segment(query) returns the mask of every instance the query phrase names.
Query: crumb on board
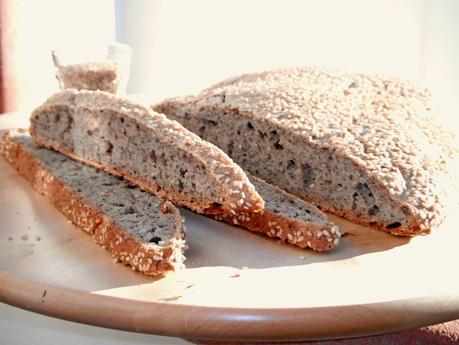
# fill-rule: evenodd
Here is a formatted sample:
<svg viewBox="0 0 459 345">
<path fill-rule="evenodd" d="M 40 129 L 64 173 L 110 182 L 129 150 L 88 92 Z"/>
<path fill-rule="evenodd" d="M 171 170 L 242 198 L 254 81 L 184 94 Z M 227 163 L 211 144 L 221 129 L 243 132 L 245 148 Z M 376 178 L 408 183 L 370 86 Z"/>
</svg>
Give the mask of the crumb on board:
<svg viewBox="0 0 459 345">
<path fill-rule="evenodd" d="M 177 296 L 166 297 L 164 298 L 160 298 L 159 301 L 168 302 L 176 301 L 177 300 L 181 298 L 182 297 L 181 295 L 177 295 Z"/>
<path fill-rule="evenodd" d="M 9 236 L 11 237 L 8 237 L 8 241 L 13 241 L 13 237 Z"/>
<path fill-rule="evenodd" d="M 37 241 L 41 241 L 41 237 L 37 235 L 35 237 L 36 242 Z"/>
<path fill-rule="evenodd" d="M 28 240 L 28 234 L 24 234 L 21 236 L 21 240 Z"/>
</svg>

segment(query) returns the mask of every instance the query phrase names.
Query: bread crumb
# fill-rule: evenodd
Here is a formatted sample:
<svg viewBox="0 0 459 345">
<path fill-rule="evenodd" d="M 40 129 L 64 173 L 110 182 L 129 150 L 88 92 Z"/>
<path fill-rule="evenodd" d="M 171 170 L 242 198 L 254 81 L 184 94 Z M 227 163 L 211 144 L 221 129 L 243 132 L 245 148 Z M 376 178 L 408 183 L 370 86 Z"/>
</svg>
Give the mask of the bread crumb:
<svg viewBox="0 0 459 345">
<path fill-rule="evenodd" d="M 159 299 L 159 301 L 169 302 L 171 301 L 175 301 L 181 298 L 182 296 L 180 295 L 175 296 L 162 298 Z"/>
<path fill-rule="evenodd" d="M 28 240 L 28 235 L 26 234 L 24 234 L 21 236 L 21 240 Z"/>
<path fill-rule="evenodd" d="M 13 241 L 13 237 L 8 237 L 8 241 Z"/>
<path fill-rule="evenodd" d="M 36 237 L 35 235 L 35 240 L 37 241 L 41 241 L 41 237 L 37 235 Z"/>
</svg>

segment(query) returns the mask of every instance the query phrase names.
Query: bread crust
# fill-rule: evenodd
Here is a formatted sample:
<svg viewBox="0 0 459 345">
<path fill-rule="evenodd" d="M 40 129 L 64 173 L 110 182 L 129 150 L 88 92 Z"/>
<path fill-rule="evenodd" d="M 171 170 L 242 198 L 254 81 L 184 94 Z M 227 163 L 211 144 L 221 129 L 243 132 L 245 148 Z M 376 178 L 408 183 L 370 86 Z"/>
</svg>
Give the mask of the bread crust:
<svg viewBox="0 0 459 345">
<path fill-rule="evenodd" d="M 1 143 L 1 152 L 9 163 L 23 176 L 29 181 L 34 189 L 44 196 L 75 225 L 82 230 L 92 235 L 94 241 L 108 251 L 117 261 L 130 266 L 133 271 L 140 271 L 146 275 L 155 276 L 162 275 L 166 272 L 184 267 L 184 259 L 183 252 L 185 248 L 185 242 L 183 238 L 183 221 L 177 208 L 166 200 L 162 208 L 174 214 L 174 226 L 177 230 L 176 237 L 172 239 L 172 245 L 162 246 L 152 244 L 147 245 L 140 242 L 121 227 L 117 222 L 110 218 L 100 210 L 76 194 L 67 186 L 60 181 L 36 160 L 13 139 L 10 134 L 6 132 Z"/>
</svg>

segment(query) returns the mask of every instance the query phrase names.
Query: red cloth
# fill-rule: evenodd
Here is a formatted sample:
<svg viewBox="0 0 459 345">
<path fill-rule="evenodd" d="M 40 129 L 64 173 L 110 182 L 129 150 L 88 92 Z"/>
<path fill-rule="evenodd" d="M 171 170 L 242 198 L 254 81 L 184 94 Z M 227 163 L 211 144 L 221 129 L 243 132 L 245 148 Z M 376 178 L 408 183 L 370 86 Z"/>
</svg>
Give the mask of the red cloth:
<svg viewBox="0 0 459 345">
<path fill-rule="evenodd" d="M 19 45 L 24 43 L 18 40 L 21 23 L 21 15 L 22 7 L 25 6 L 24 0 L 0 0 L 0 114 L 16 110 L 23 99 L 25 94 L 25 83 L 24 76 L 18 61 L 19 53 Z"/>
</svg>

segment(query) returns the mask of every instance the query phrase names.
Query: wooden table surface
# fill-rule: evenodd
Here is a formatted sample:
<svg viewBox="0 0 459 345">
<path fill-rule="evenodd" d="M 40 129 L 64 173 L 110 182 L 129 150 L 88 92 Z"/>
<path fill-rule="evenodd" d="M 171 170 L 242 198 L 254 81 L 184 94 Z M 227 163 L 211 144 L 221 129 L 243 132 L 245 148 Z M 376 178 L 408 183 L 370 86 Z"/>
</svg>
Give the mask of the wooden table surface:
<svg viewBox="0 0 459 345">
<path fill-rule="evenodd" d="M 108 253 L 92 243 L 90 236 L 76 229 L 1 158 L 0 160 L 0 301 L 41 313 L 69 320 L 119 329 L 191 338 L 260 340 L 321 339 L 385 333 L 459 318 L 459 280 L 456 265 L 459 260 L 457 218 L 451 217 L 445 225 L 430 235 L 411 239 L 398 238 L 332 217 L 347 233 L 339 247 L 328 253 L 317 254 L 277 242 L 235 227 L 220 223 L 184 210 L 189 242 L 187 269 L 156 279 L 145 277 L 113 262 Z M 0 119 L 0 127 L 23 126 L 27 124 L 25 116 L 12 119 Z"/>
</svg>

